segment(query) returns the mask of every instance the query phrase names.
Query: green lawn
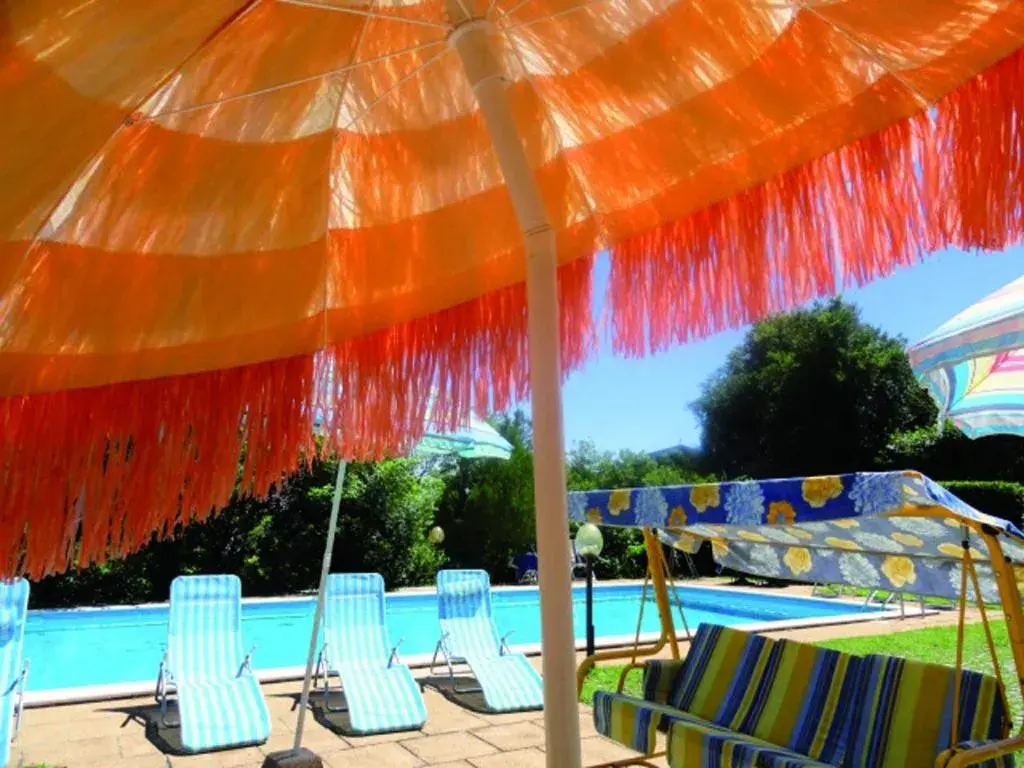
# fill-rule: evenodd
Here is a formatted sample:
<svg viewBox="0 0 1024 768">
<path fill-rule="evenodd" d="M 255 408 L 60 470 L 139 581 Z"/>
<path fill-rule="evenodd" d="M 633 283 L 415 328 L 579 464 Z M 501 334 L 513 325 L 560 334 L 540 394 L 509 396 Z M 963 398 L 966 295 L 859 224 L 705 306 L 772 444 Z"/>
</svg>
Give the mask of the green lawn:
<svg viewBox="0 0 1024 768">
<path fill-rule="evenodd" d="M 956 655 L 956 627 L 944 627 L 916 630 L 875 636 L 847 638 L 820 643 L 826 647 L 859 655 L 874 653 L 896 655 L 918 660 L 954 666 Z M 1019 688 L 1015 684 L 1016 677 L 1008 649 L 1009 643 L 1005 622 L 992 622 L 993 635 L 1000 656 L 1004 680 L 1007 684 L 1010 706 L 1015 721 L 1019 722 L 1024 709 Z M 983 628 L 979 623 L 966 626 L 965 636 L 964 667 L 991 674 L 992 668 Z M 623 666 L 605 666 L 592 671 L 585 683 L 580 699 L 586 703 L 591 703 L 595 690 L 614 690 Z M 640 670 L 634 670 L 627 679 L 626 692 L 636 695 L 640 693 Z"/>
</svg>

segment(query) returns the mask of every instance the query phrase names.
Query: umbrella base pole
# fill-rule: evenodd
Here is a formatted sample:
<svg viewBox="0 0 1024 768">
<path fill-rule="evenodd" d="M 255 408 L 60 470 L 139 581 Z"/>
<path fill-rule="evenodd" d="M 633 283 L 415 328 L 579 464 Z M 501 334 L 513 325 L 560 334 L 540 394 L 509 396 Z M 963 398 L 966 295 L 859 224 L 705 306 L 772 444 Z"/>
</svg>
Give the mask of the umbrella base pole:
<svg viewBox="0 0 1024 768">
<path fill-rule="evenodd" d="M 268 754 L 262 764 L 262 768 L 324 768 L 324 763 L 320 757 L 306 748 L 301 748 L 297 750 L 284 750 Z"/>
<path fill-rule="evenodd" d="M 454 27 L 447 40 L 460 59 L 482 115 L 522 234 L 525 246 L 535 492 L 542 628 L 546 762 L 548 768 L 581 768 L 579 713 L 575 682 L 575 642 L 572 621 L 572 588 L 570 571 L 565 564 L 569 544 L 561 399 L 560 327 L 557 285 L 557 240 L 534 173 L 528 158 L 507 96 L 508 77 L 492 43 L 496 32 L 489 21 L 471 16 L 472 11 L 463 0 L 446 0 L 447 16 Z"/>
</svg>

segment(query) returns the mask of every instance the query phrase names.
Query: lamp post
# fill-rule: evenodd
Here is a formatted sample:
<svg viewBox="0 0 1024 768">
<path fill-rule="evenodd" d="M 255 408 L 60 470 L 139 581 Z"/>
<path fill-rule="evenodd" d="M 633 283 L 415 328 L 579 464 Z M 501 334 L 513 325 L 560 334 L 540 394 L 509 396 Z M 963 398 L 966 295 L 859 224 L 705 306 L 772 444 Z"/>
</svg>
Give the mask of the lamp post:
<svg viewBox="0 0 1024 768">
<path fill-rule="evenodd" d="M 601 554 L 603 546 L 603 537 L 599 528 L 593 524 L 587 523 L 581 526 L 576 533 L 574 545 L 576 553 L 584 557 L 586 569 L 586 648 L 588 657 L 595 653 L 595 636 L 593 620 L 593 558 Z"/>
</svg>

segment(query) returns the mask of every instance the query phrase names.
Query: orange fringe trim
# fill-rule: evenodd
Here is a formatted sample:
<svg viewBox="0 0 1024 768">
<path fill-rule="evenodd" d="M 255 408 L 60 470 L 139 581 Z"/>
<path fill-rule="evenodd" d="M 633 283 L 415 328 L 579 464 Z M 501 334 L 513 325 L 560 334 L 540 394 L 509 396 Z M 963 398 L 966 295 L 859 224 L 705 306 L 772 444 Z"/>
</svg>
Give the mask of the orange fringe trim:
<svg viewBox="0 0 1024 768">
<path fill-rule="evenodd" d="M 228 503 L 240 479 L 240 491 L 262 494 L 314 450 L 313 425 L 320 421 L 326 448 L 357 460 L 407 452 L 422 435 L 429 408 L 430 429 L 455 428 L 469 413 L 499 410 L 529 393 L 525 289 L 521 284 L 454 308 L 308 356 L 189 376 L 57 393 L 0 399 L 0 424 L 4 437 L 0 457 L 0 575 L 25 574 L 34 578 L 128 553 Z M 922 113 L 653 232 L 613 246 L 609 296 L 615 349 L 635 356 L 755 320 L 848 285 L 865 283 L 942 247 L 994 249 L 1020 241 L 1024 230 L 1024 53 L 1017 52 L 944 98 L 929 115 Z M 560 268 L 562 363 L 566 372 L 580 366 L 592 348 L 589 258 Z"/>
<path fill-rule="evenodd" d="M 408 453 L 428 427 L 433 431 L 453 429 L 466 422 L 471 407 L 484 413 L 505 408 L 528 393 L 526 286 L 518 285 L 454 308 L 311 355 L 202 374 L 19 397 L 0 398 L 0 427 L 4 436 L 0 456 L 0 577 L 21 573 L 33 579 L 127 554 L 228 504 L 235 490 L 262 495 L 316 449 L 315 430 L 325 437 L 320 446 L 355 460 Z M 593 343 L 589 258 L 559 268 L 563 370 L 576 369 L 588 357 Z"/>
<path fill-rule="evenodd" d="M 1020 241 L 1024 232 L 1024 51 L 1018 51 L 946 96 L 931 114 L 923 113 L 886 128 L 751 189 L 612 248 L 608 299 L 614 350 L 635 357 L 758 320 L 817 297 L 888 274 L 940 248 L 999 249 Z"/>
</svg>

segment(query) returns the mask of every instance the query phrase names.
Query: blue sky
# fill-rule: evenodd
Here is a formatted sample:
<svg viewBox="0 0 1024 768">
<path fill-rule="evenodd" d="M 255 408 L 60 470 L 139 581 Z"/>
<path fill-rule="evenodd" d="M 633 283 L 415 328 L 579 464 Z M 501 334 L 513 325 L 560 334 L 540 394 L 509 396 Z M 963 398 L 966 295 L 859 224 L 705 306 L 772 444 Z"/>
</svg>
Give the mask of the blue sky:
<svg viewBox="0 0 1024 768">
<path fill-rule="evenodd" d="M 614 356 L 607 341 L 603 339 L 599 353 L 584 369 L 573 374 L 563 389 L 566 441 L 568 446 L 589 439 L 601 450 L 653 450 L 679 444 L 700 445 L 700 429 L 689 407 L 699 395 L 702 383 L 723 364 L 729 351 L 741 341 L 744 329 L 727 332 L 644 359 L 625 359 Z M 864 320 L 913 342 L 961 310 L 1024 273 L 1024 249 L 1015 248 L 999 254 L 969 254 L 950 250 L 928 257 L 923 263 L 843 295 L 860 306 Z M 598 262 L 594 286 L 597 297 L 604 293 L 608 269 L 606 257 Z"/>
</svg>

